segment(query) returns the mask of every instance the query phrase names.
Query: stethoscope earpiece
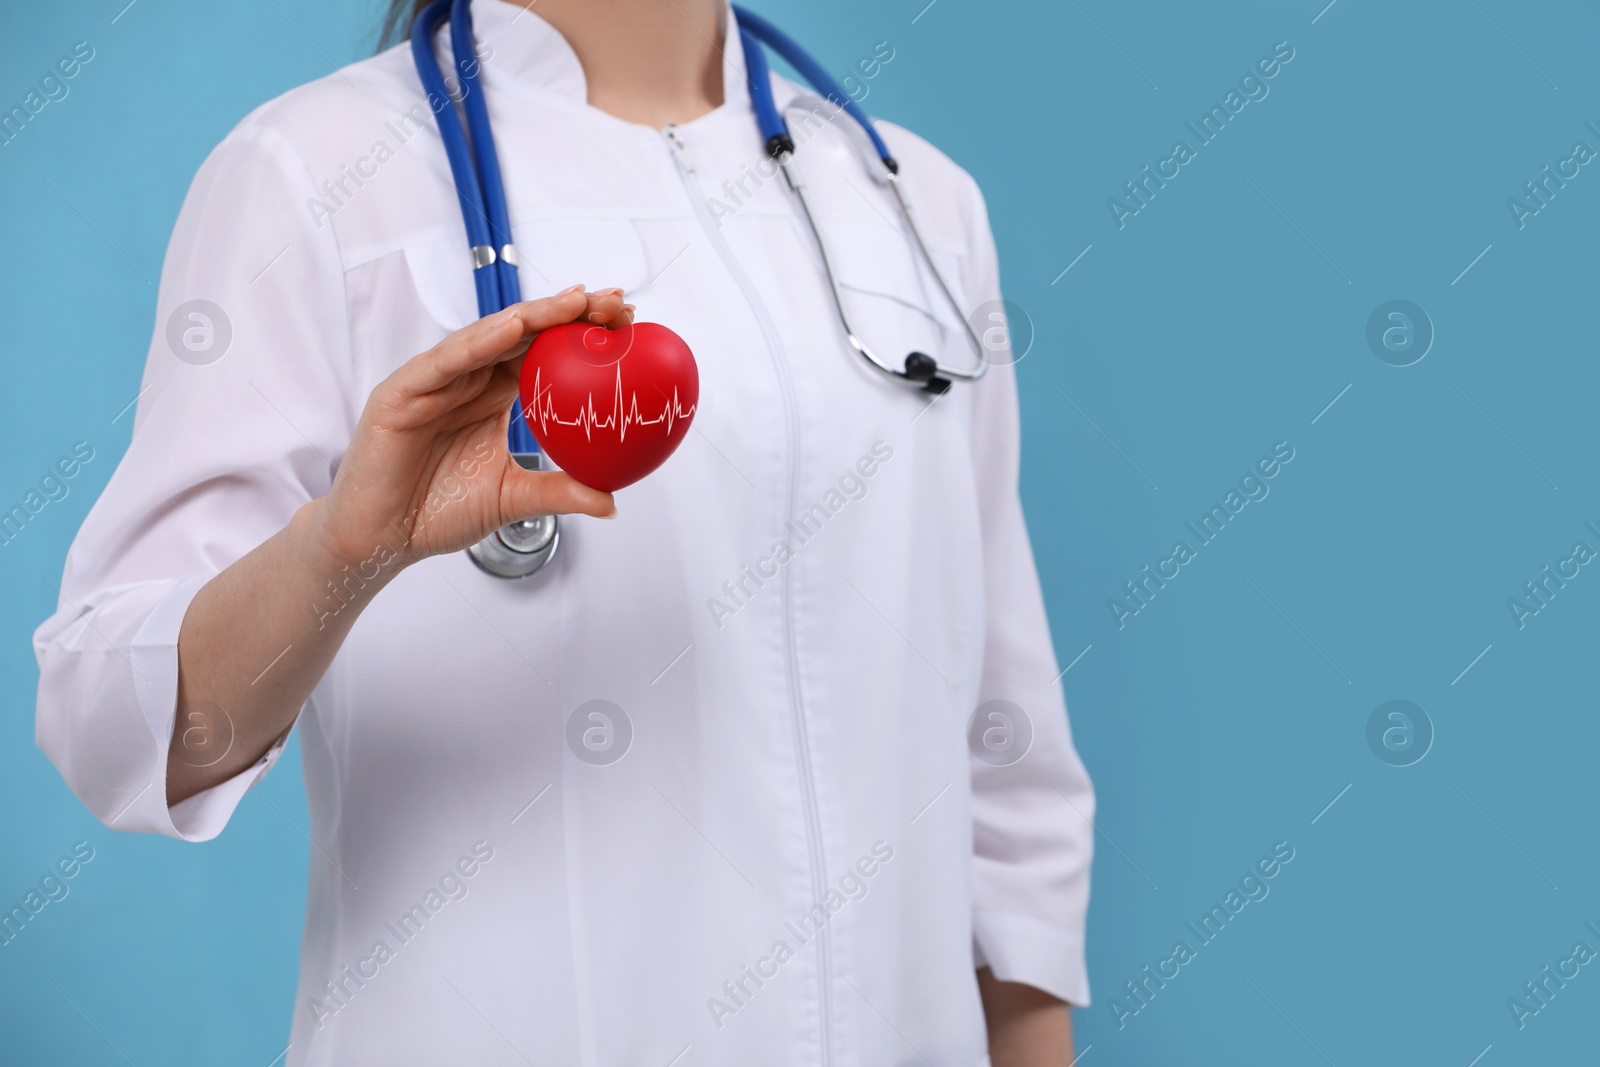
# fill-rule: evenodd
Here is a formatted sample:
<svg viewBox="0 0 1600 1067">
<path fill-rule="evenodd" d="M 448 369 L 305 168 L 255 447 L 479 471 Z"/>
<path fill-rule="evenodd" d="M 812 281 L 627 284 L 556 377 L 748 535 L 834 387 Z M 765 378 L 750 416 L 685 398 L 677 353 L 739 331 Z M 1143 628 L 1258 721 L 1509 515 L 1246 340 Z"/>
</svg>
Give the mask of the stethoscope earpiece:
<svg viewBox="0 0 1600 1067">
<path fill-rule="evenodd" d="M 936 394 L 943 394 L 951 387 L 951 380 L 939 375 L 939 366 L 933 358 L 921 352 L 911 352 L 905 359 L 904 377 L 910 381 L 924 383 L 925 391 Z"/>
</svg>

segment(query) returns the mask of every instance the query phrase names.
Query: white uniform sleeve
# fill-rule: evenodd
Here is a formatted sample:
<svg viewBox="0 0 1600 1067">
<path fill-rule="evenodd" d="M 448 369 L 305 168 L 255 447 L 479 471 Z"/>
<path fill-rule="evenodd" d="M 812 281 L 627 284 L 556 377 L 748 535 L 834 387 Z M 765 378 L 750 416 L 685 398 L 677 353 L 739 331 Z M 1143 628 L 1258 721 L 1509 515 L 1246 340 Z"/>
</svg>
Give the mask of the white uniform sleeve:
<svg viewBox="0 0 1600 1067">
<path fill-rule="evenodd" d="M 1021 708 L 1033 733 L 1031 746 L 1020 760 L 1003 767 L 972 759 L 974 838 L 974 930 L 976 963 L 990 966 L 998 979 L 1029 984 L 1080 1007 L 1090 1003 L 1084 948 L 1095 807 L 1092 786 L 1073 744 L 1037 573 L 1018 493 L 1020 431 L 1014 367 L 1003 356 L 974 388 L 974 463 L 979 474 L 987 625 L 980 703 L 1005 699 Z M 967 284 L 975 306 L 1000 299 L 997 257 L 982 197 L 972 186 L 972 257 Z"/>
<path fill-rule="evenodd" d="M 34 633 L 40 673 L 35 739 L 82 802 L 107 826 L 202 841 L 217 835 L 242 797 L 276 760 L 288 734 L 253 768 L 168 810 L 165 787 L 167 754 L 176 714 L 178 632 L 191 598 L 210 578 L 285 526 L 298 506 L 326 492 L 354 425 L 343 275 L 331 228 L 317 224 L 307 206 L 314 184 L 300 157 L 280 133 L 246 121 L 203 164 L 181 210 L 164 264 L 155 324 L 129 447 L 67 555 L 57 612 Z"/>
</svg>

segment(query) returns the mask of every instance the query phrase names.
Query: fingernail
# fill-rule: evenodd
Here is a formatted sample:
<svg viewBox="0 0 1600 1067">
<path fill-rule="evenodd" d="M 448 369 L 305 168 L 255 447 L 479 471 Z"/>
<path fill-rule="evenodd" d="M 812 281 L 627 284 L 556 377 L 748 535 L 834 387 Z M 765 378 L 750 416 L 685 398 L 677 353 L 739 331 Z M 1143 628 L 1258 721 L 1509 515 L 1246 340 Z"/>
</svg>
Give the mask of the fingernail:
<svg viewBox="0 0 1600 1067">
<path fill-rule="evenodd" d="M 579 283 L 562 290 L 554 295 L 561 296 L 584 290 L 584 285 Z"/>
<path fill-rule="evenodd" d="M 615 294 L 620 294 L 624 291 L 619 287 L 595 291 L 592 295 L 599 297 L 603 297 Z"/>
<path fill-rule="evenodd" d="M 614 520 L 617 516 L 617 511 L 615 507 L 613 507 L 612 511 L 608 514 L 597 516 L 599 518 L 606 520 Z"/>
<path fill-rule="evenodd" d="M 623 310 L 630 312 L 636 311 L 636 305 L 632 304 L 626 304 L 626 302 L 623 306 Z"/>
</svg>

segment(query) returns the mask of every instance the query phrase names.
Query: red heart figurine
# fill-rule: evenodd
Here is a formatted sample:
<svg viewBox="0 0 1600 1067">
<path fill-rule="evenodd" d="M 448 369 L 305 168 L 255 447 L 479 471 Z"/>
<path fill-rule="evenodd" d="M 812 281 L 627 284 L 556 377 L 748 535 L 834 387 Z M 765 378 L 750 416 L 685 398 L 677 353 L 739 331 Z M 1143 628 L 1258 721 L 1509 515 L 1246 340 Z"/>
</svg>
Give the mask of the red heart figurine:
<svg viewBox="0 0 1600 1067">
<path fill-rule="evenodd" d="M 676 333 L 657 323 L 638 323 L 613 330 L 579 321 L 542 330 L 533 340 L 521 366 L 520 391 L 523 417 L 543 450 L 556 465 L 584 484 L 609 493 L 638 481 L 662 465 L 687 435 L 698 401 L 698 369 L 690 349 Z"/>
</svg>

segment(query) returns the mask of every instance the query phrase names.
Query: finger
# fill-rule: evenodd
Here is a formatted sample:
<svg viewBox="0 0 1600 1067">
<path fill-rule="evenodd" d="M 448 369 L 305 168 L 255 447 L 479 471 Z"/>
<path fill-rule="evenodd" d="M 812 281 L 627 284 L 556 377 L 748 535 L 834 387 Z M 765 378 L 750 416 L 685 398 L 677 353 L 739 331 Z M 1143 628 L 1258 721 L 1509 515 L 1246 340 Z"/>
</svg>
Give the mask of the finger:
<svg viewBox="0 0 1600 1067">
<path fill-rule="evenodd" d="M 559 308 L 547 307 L 547 300 L 528 301 L 512 306 L 522 314 L 525 326 L 525 335 L 529 337 L 551 327 L 574 321 L 594 321 L 589 316 L 597 311 L 608 318 L 619 310 L 622 302 L 620 289 L 610 289 L 597 292 L 586 292 L 581 285 L 558 296 L 564 297 L 570 293 L 581 294 L 584 301 L 575 304 L 563 303 Z"/>
<path fill-rule="evenodd" d="M 577 318 L 587 307 L 587 297 L 579 286 L 550 297 L 519 303 L 494 315 L 484 317 L 446 337 L 431 350 L 410 360 L 391 376 L 387 384 L 402 394 L 419 395 L 440 389 L 462 376 L 514 355 L 519 342 L 532 333 Z"/>
<path fill-rule="evenodd" d="M 448 390 L 433 394 L 428 400 L 440 399 L 439 407 L 443 409 L 433 416 L 440 432 L 463 428 L 478 422 L 502 415 L 509 411 L 519 392 L 519 382 L 514 363 L 496 364 L 493 375 L 477 385 L 476 390 Z M 449 407 L 445 408 L 446 398 L 457 393 Z"/>
<path fill-rule="evenodd" d="M 632 320 L 625 318 L 624 290 L 617 288 L 597 291 L 589 294 L 589 302 L 583 317 L 584 321 L 614 329 Z"/>
<path fill-rule="evenodd" d="M 504 482 L 504 514 L 518 518 L 530 518 L 551 514 L 584 514 L 600 518 L 614 518 L 616 511 L 613 495 L 582 484 L 564 472 L 532 472 L 513 466 Z"/>
</svg>

